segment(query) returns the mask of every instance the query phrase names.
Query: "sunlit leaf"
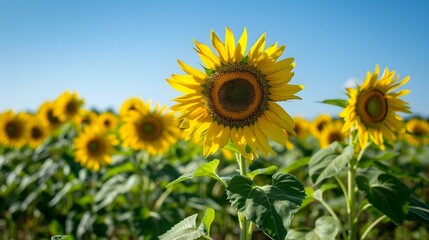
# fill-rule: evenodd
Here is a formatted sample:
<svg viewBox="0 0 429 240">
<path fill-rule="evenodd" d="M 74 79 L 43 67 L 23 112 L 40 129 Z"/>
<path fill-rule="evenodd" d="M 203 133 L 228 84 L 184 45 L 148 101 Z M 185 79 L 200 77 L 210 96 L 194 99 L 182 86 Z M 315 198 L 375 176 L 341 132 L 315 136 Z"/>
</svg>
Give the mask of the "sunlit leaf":
<svg viewBox="0 0 429 240">
<path fill-rule="evenodd" d="M 336 175 L 345 169 L 345 168 L 354 154 L 354 149 L 352 146 L 348 146 L 344 149 L 338 142 L 334 142 L 326 148 L 321 150 L 314 154 L 310 160 L 309 165 L 309 172 L 312 182 L 316 185 L 325 179 L 330 178 Z"/>
<path fill-rule="evenodd" d="M 408 211 L 407 207 L 407 203 L 409 199 L 410 195 L 410 191 L 406 185 L 393 176 L 388 174 L 381 174 L 377 177 L 377 181 L 371 185 L 367 178 L 363 176 L 357 176 L 356 181 L 358 188 L 364 192 L 368 201 L 376 208 L 391 219 L 395 224 L 399 225 L 403 222 Z"/>
<path fill-rule="evenodd" d="M 186 173 L 181 176 L 177 179 L 171 182 L 166 186 L 167 188 L 173 185 L 183 181 L 191 179 L 195 177 L 210 177 L 224 183 L 222 179 L 217 175 L 216 171 L 219 164 L 219 159 L 215 159 L 210 162 L 206 163 L 205 163 L 201 165 L 195 170 L 189 173 Z"/>
<path fill-rule="evenodd" d="M 72 237 L 68 235 L 57 235 L 52 237 L 51 236 L 51 240 L 73 240 L 73 237 Z"/>
<path fill-rule="evenodd" d="M 280 170 L 285 173 L 289 173 L 293 171 L 308 165 L 309 161 L 310 161 L 310 157 L 304 157 L 292 162 L 290 165 Z"/>
<path fill-rule="evenodd" d="M 207 235 L 210 235 L 210 229 L 211 225 L 214 220 L 215 216 L 215 212 L 214 209 L 210 208 L 208 208 L 202 220 L 202 222 L 207 230 Z"/>
<path fill-rule="evenodd" d="M 273 174 L 277 172 L 277 166 L 273 166 L 273 165 L 267 168 L 263 168 L 257 169 L 248 173 L 247 176 L 251 179 L 253 180 L 255 176 L 260 175 L 269 175 Z"/>
<path fill-rule="evenodd" d="M 335 240 L 340 230 L 340 227 L 337 222 L 333 217 L 329 216 L 322 216 L 316 220 L 314 229 L 310 231 L 304 231 L 290 230 L 286 238 L 288 240 Z"/>
<path fill-rule="evenodd" d="M 341 107 L 344 108 L 348 106 L 348 102 L 347 100 L 339 99 L 328 99 L 326 100 L 325 100 L 319 103 L 321 103 L 328 104 Z"/>
<path fill-rule="evenodd" d="M 283 240 L 286 236 L 287 230 L 294 215 L 298 210 L 305 196 L 304 186 L 292 175 L 283 173 L 277 173 L 272 176 L 272 185 L 258 186 L 248 177 L 239 175 L 232 178 L 227 187 L 227 194 L 232 206 L 239 212 L 252 221 L 269 236 L 274 239 Z"/>
</svg>

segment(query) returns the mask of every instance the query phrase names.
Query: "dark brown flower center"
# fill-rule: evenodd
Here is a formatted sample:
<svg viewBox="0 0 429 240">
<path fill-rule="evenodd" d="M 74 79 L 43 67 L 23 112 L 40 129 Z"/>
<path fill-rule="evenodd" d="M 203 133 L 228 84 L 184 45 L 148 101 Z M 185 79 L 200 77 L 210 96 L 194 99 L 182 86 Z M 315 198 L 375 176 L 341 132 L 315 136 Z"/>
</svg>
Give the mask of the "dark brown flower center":
<svg viewBox="0 0 429 240">
<path fill-rule="evenodd" d="M 384 95 L 380 90 L 376 89 L 371 90 L 362 92 L 358 97 L 357 103 L 361 121 L 367 125 L 371 126 L 372 125 L 382 123 L 386 119 L 388 111 L 388 104 L 387 100 Z"/>
<path fill-rule="evenodd" d="M 99 156 L 103 154 L 104 154 L 105 148 L 105 146 L 102 141 L 99 140 L 101 139 L 92 139 L 94 140 L 90 140 L 87 144 L 87 149 L 88 153 L 92 156 Z"/>
<path fill-rule="evenodd" d="M 161 120 L 153 116 L 148 116 L 150 117 L 146 117 L 140 121 L 137 125 L 138 135 L 140 139 L 148 141 L 152 141 L 156 140 L 162 135 L 163 127 Z"/>
<path fill-rule="evenodd" d="M 13 139 L 17 139 L 21 137 L 24 132 L 23 126 L 17 121 L 14 120 L 7 123 L 5 128 L 8 138 Z"/>
</svg>

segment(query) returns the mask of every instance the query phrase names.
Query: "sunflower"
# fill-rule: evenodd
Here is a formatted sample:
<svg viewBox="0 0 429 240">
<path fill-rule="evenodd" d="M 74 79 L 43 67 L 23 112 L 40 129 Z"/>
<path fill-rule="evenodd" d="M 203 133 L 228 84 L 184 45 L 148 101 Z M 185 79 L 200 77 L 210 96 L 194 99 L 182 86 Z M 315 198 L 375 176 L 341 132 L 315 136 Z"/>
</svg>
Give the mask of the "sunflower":
<svg viewBox="0 0 429 240">
<path fill-rule="evenodd" d="M 310 129 L 312 134 L 317 138 L 319 138 L 324 128 L 331 122 L 332 122 L 332 118 L 330 115 L 326 114 L 321 114 L 317 116 L 311 123 Z"/>
<path fill-rule="evenodd" d="M 144 107 L 144 103 L 141 99 L 137 97 L 132 97 L 134 98 L 130 98 L 123 102 L 120 108 L 119 115 L 122 117 L 128 115 L 129 112 L 134 111 L 143 107 Z"/>
<path fill-rule="evenodd" d="M 343 127 L 343 131 L 348 131 L 351 129 L 357 129 L 359 141 L 362 148 L 370 141 L 377 145 L 380 149 L 385 150 L 383 135 L 389 142 L 393 142 L 396 138 L 395 134 L 404 128 L 404 122 L 397 112 L 408 113 L 412 113 L 409 109 L 408 103 L 398 98 L 409 93 L 407 89 L 396 92 L 391 92 L 409 81 L 409 75 L 398 82 L 399 76 L 395 75 L 395 71 L 390 71 L 386 67 L 384 73 L 379 77 L 380 70 L 378 64 L 375 68 L 374 74 L 368 71 L 365 79 L 362 85 L 356 88 L 348 88 L 347 90 L 349 97 L 348 102 L 348 106 L 341 112 L 339 116 L 344 118 L 345 122 Z"/>
<path fill-rule="evenodd" d="M 407 133 L 405 136 L 407 141 L 411 144 L 415 146 L 420 146 L 429 144 L 429 124 L 427 121 L 420 119 L 414 118 L 407 121 L 406 126 Z"/>
<path fill-rule="evenodd" d="M 42 123 L 41 119 L 36 115 L 37 116 L 31 115 L 30 115 L 26 118 L 26 122 L 28 123 L 27 129 L 28 133 L 28 137 L 27 142 L 28 146 L 32 148 L 35 148 L 39 146 L 46 140 L 49 135 L 49 131 L 48 126 Z"/>
<path fill-rule="evenodd" d="M 2 145 L 14 148 L 19 148 L 23 146 L 26 142 L 27 136 L 27 128 L 26 121 L 25 117 L 23 113 L 15 114 L 13 110 L 9 110 L 0 114 L 0 145 Z"/>
<path fill-rule="evenodd" d="M 153 155 L 163 153 L 180 138 L 181 130 L 180 132 L 177 121 L 172 113 L 164 113 L 166 107 L 161 107 L 158 103 L 152 111 L 151 107 L 151 103 L 149 102 L 143 105 L 145 106 L 128 113 L 128 115 L 123 118 L 124 123 L 119 130 L 119 132 L 123 140 L 124 147 L 130 147 L 137 150 L 146 150 L 148 153 Z"/>
<path fill-rule="evenodd" d="M 116 115 L 111 112 L 107 112 L 100 114 L 97 119 L 97 122 L 99 126 L 103 126 L 106 130 L 115 130 L 118 125 L 118 119 Z"/>
<path fill-rule="evenodd" d="M 96 126 L 88 126 L 74 140 L 75 154 L 76 161 L 80 163 L 90 169 L 97 171 L 102 166 L 108 165 L 112 162 L 111 156 L 115 151 L 115 147 L 118 143 L 118 140 L 112 134 L 108 134 L 104 129 Z"/>
<path fill-rule="evenodd" d="M 325 148 L 329 146 L 332 143 L 336 141 L 340 142 L 344 142 L 346 140 L 348 132 L 343 132 L 342 130 L 343 124 L 342 120 L 335 120 L 330 122 L 324 127 L 319 136 L 319 140 L 320 146 L 321 148 Z"/>
<path fill-rule="evenodd" d="M 84 100 L 78 98 L 78 93 L 74 92 L 75 93 L 68 92 L 70 91 L 65 91 L 65 92 L 61 94 L 57 100 L 55 102 L 54 114 L 60 121 L 65 122 L 70 121 L 68 120 L 73 120 L 79 115 L 80 109 L 84 102 Z"/>
<path fill-rule="evenodd" d="M 295 116 L 294 119 L 295 125 L 294 129 L 298 138 L 304 138 L 310 135 L 310 129 L 311 123 L 306 119 L 299 116 Z"/>
<path fill-rule="evenodd" d="M 179 65 L 187 75 L 180 75 L 174 74 L 167 81 L 175 89 L 185 94 L 174 99 L 177 103 L 170 109 L 180 112 L 178 118 L 182 120 L 182 126 L 189 126 L 189 133 L 186 139 L 195 139 L 203 142 L 205 156 L 212 154 L 227 144 L 231 140 L 245 157 L 250 160 L 260 152 L 266 157 L 269 153 L 275 154 L 269 143 L 270 138 L 283 145 L 288 138 L 283 129 L 294 135 L 294 121 L 284 109 L 276 102 L 294 99 L 300 99 L 295 94 L 304 88 L 299 85 L 290 85 L 289 82 L 293 76 L 294 58 L 288 58 L 278 61 L 285 48 L 275 43 L 264 50 L 266 41 L 266 33 L 262 34 L 246 55 L 247 39 L 247 32 L 245 28 L 236 46 L 234 36 L 230 29 L 226 27 L 225 44 L 220 40 L 213 30 L 211 33 L 211 42 L 216 52 L 212 51 L 207 45 L 194 41 L 197 52 L 203 62 L 205 71 L 201 71 L 186 64 L 179 60 Z"/>
<path fill-rule="evenodd" d="M 77 126 L 78 129 L 82 129 L 86 127 L 86 126 L 90 126 L 94 124 L 96 121 L 98 117 L 97 113 L 93 111 L 84 109 L 80 109 L 78 116 L 75 118 L 75 122 Z"/>
<path fill-rule="evenodd" d="M 45 102 L 40 106 L 37 114 L 42 123 L 43 124 L 48 127 L 49 131 L 54 131 L 60 127 L 63 122 L 57 117 L 54 114 L 54 107 L 55 107 L 54 103 L 53 103 L 49 101 Z"/>
</svg>

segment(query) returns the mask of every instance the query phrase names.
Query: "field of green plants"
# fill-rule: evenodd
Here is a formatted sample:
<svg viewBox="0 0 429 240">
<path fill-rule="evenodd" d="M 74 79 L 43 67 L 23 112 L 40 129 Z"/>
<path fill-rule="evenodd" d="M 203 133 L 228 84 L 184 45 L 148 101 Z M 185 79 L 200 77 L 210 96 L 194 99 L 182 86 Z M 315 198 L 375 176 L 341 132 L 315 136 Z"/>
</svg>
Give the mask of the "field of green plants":
<svg viewBox="0 0 429 240">
<path fill-rule="evenodd" d="M 356 88 L 347 89 L 348 99 L 321 99 L 322 104 L 329 104 L 338 109 L 338 116 L 322 114 L 313 119 L 289 115 L 277 102 L 298 99 L 303 86 L 289 84 L 293 79 L 294 58 L 279 59 L 285 48 L 276 43 L 265 48 L 265 34 L 247 51 L 247 33 L 245 28 L 238 41 L 227 27 L 224 42 L 211 32 L 212 48 L 195 41 L 195 48 L 205 67 L 199 70 L 179 61 L 179 66 L 186 73 L 174 74 L 167 80 L 171 86 L 182 93 L 171 108 L 137 98 L 131 98 L 124 101 L 119 111 L 100 111 L 85 108 L 85 99 L 76 92 L 66 91 L 57 98 L 45 102 L 32 112 L 16 112 L 11 109 L 0 113 L 0 239 L 159 239 L 163 240 L 208 239 L 282 239 L 429 239 L 429 122 L 409 112 L 409 105 L 400 98 L 410 91 L 401 89 L 410 77 L 399 79 L 395 71 L 374 67 Z"/>
</svg>

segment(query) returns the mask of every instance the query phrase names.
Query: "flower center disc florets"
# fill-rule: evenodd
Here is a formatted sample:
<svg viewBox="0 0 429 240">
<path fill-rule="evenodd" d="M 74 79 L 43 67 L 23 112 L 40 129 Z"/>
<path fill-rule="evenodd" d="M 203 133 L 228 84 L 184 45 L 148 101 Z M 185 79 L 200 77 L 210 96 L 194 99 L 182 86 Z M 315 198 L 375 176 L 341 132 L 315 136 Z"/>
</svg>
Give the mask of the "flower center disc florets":
<svg viewBox="0 0 429 240">
<path fill-rule="evenodd" d="M 208 109 L 213 119 L 226 126 L 233 127 L 241 127 L 248 126 L 255 123 L 260 116 L 268 109 L 269 90 L 262 72 L 256 68 L 245 64 L 230 64 L 222 67 L 208 77 L 204 93 Z"/>
<path fill-rule="evenodd" d="M 387 100 L 385 96 L 381 91 L 376 89 L 371 90 L 367 91 L 361 93 L 358 99 L 359 114 L 361 118 L 361 121 L 370 126 L 375 125 L 384 121 L 387 116 L 388 110 L 388 105 Z"/>
<path fill-rule="evenodd" d="M 98 156 L 102 154 L 103 154 L 104 150 L 104 146 L 100 139 L 94 139 L 92 140 L 90 140 L 87 145 L 87 149 L 90 155 L 94 156 Z"/>
<path fill-rule="evenodd" d="M 161 136 L 163 128 L 162 124 L 158 118 L 154 117 L 146 117 L 141 121 L 139 125 L 140 125 L 138 133 L 140 138 L 145 140 L 152 141 L 157 139 Z"/>
<path fill-rule="evenodd" d="M 16 139 L 20 137 L 22 133 L 22 128 L 21 128 L 19 123 L 14 121 L 13 121 L 6 124 L 6 132 L 9 138 L 14 139 Z"/>
</svg>

